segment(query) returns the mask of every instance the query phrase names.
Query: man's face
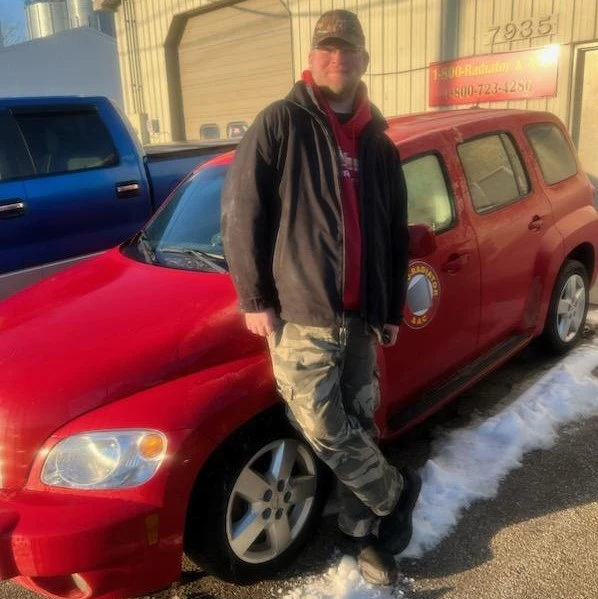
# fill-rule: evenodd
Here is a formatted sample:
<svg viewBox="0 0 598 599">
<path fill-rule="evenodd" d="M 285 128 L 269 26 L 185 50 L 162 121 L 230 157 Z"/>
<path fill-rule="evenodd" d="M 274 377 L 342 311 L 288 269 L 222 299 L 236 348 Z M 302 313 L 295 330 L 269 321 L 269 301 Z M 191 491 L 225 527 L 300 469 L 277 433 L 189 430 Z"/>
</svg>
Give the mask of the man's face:
<svg viewBox="0 0 598 599">
<path fill-rule="evenodd" d="M 341 101 L 349 99 L 354 95 L 362 76 L 366 71 L 369 59 L 367 52 L 362 48 L 357 48 L 339 39 L 329 38 L 312 50 L 309 55 L 309 65 L 314 81 L 323 91 L 326 96 L 335 101 Z"/>
</svg>

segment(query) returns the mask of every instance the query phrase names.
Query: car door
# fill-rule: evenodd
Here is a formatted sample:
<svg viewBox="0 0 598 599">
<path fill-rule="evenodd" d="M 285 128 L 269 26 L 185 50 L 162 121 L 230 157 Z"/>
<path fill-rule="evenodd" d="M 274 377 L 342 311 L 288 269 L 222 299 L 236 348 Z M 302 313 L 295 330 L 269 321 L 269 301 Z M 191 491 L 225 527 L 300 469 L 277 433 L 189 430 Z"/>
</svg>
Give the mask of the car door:
<svg viewBox="0 0 598 599">
<path fill-rule="evenodd" d="M 136 156 L 124 156 L 119 153 L 112 137 L 98 109 L 93 105 L 66 104 L 59 106 L 31 106 L 13 107 L 11 111 L 26 143 L 34 164 L 35 175 L 25 181 L 27 200 L 26 217 L 37 247 L 38 264 L 52 263 L 104 250 L 121 242 L 134 233 L 151 214 L 151 205 Z"/>
<path fill-rule="evenodd" d="M 458 145 L 457 150 L 469 189 L 471 220 L 477 235 L 481 265 L 481 297 L 482 311 L 479 344 L 482 351 L 523 333 L 526 313 L 531 311 L 528 307 L 540 298 L 542 282 L 535 272 L 536 260 L 544 234 L 552 227 L 553 219 L 550 203 L 541 189 L 534 189 L 520 154 L 515 137 L 504 131 L 486 133 L 467 139 Z"/>
<path fill-rule="evenodd" d="M 35 264 L 38 258 L 30 224 L 27 218 L 27 199 L 24 178 L 33 174 L 33 167 L 17 127 L 8 110 L 0 110 L 0 298 L 8 294 L 8 279 L 6 273 L 27 268 Z"/>
<path fill-rule="evenodd" d="M 399 341 L 395 347 L 383 350 L 383 359 L 379 360 L 384 371 L 382 377 L 383 395 L 387 400 L 381 411 L 381 423 L 390 422 L 391 428 L 397 429 L 421 416 L 434 405 L 427 401 L 422 402 L 418 399 L 425 390 L 448 379 L 475 355 L 480 313 L 480 269 L 476 239 L 470 225 L 454 170 L 454 158 L 450 157 L 449 144 L 444 136 L 435 135 L 423 143 L 419 142 L 400 148 L 408 191 L 409 224 L 428 224 L 435 230 L 436 249 L 431 255 L 410 261 L 408 276 L 408 289 L 403 324 L 400 328 Z"/>
</svg>

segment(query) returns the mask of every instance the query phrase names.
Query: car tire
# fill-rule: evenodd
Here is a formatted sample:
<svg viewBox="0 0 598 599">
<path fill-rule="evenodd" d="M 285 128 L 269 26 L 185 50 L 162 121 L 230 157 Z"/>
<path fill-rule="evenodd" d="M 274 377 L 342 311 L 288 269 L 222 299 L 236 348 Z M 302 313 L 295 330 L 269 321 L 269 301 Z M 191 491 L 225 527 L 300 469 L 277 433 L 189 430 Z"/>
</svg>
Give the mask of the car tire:
<svg viewBox="0 0 598 599">
<path fill-rule="evenodd" d="M 243 584 L 267 578 L 292 562 L 316 527 L 328 494 L 330 473 L 305 442 L 283 417 L 267 418 L 262 417 L 252 422 L 228 439 L 211 458 L 196 482 L 189 504 L 185 535 L 185 551 L 189 558 L 205 570 L 226 581 Z"/>
<path fill-rule="evenodd" d="M 563 354 L 570 350 L 579 340 L 584 330 L 589 301 L 589 279 L 586 269 L 582 263 L 576 260 L 569 260 L 564 263 L 558 276 L 553 290 L 544 330 L 541 337 L 542 344 L 545 349 L 554 354 Z"/>
</svg>

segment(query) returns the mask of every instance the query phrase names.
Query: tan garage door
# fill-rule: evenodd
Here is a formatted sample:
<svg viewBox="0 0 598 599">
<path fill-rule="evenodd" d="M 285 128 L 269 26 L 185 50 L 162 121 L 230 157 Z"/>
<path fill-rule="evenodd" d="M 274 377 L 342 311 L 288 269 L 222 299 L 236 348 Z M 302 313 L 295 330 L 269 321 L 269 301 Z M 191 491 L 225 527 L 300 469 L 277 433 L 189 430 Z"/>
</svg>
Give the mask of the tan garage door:
<svg viewBox="0 0 598 599">
<path fill-rule="evenodd" d="M 186 139 L 191 140 L 215 138 L 217 133 L 222 138 L 241 133 L 244 123 L 250 124 L 258 112 L 270 102 L 285 96 L 293 83 L 290 17 L 279 0 L 248 0 L 191 17 L 187 22 L 179 48 L 179 56 Z"/>
</svg>

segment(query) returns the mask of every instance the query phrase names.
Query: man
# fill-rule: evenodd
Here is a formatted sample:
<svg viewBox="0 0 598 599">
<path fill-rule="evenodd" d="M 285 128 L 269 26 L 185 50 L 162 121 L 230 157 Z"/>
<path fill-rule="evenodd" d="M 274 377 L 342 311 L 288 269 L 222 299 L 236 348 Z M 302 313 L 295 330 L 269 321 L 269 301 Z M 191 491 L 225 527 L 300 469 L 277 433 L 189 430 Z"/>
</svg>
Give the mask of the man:
<svg viewBox="0 0 598 599">
<path fill-rule="evenodd" d="M 406 188 L 398 151 L 383 131 L 387 126 L 379 111 L 368 101 L 366 88 L 361 80 L 369 61 L 362 29 L 355 13 L 338 9 L 322 15 L 315 26 L 308 69 L 286 99 L 274 103 L 260 113 L 241 142 L 226 181 L 222 199 L 222 227 L 225 251 L 248 330 L 267 339 L 278 389 L 286 404 L 288 417 L 340 481 L 341 508 L 338 527 L 352 542 L 362 576 L 372 583 L 393 584 L 398 574 L 393 555 L 405 549 L 411 537 L 411 515 L 421 487 L 419 476 L 408 468 L 399 472 L 388 464 L 377 445 L 378 432 L 373 416 L 380 400 L 376 367 L 376 341 L 390 347 L 396 343 L 405 299 L 408 241 Z"/>
</svg>

